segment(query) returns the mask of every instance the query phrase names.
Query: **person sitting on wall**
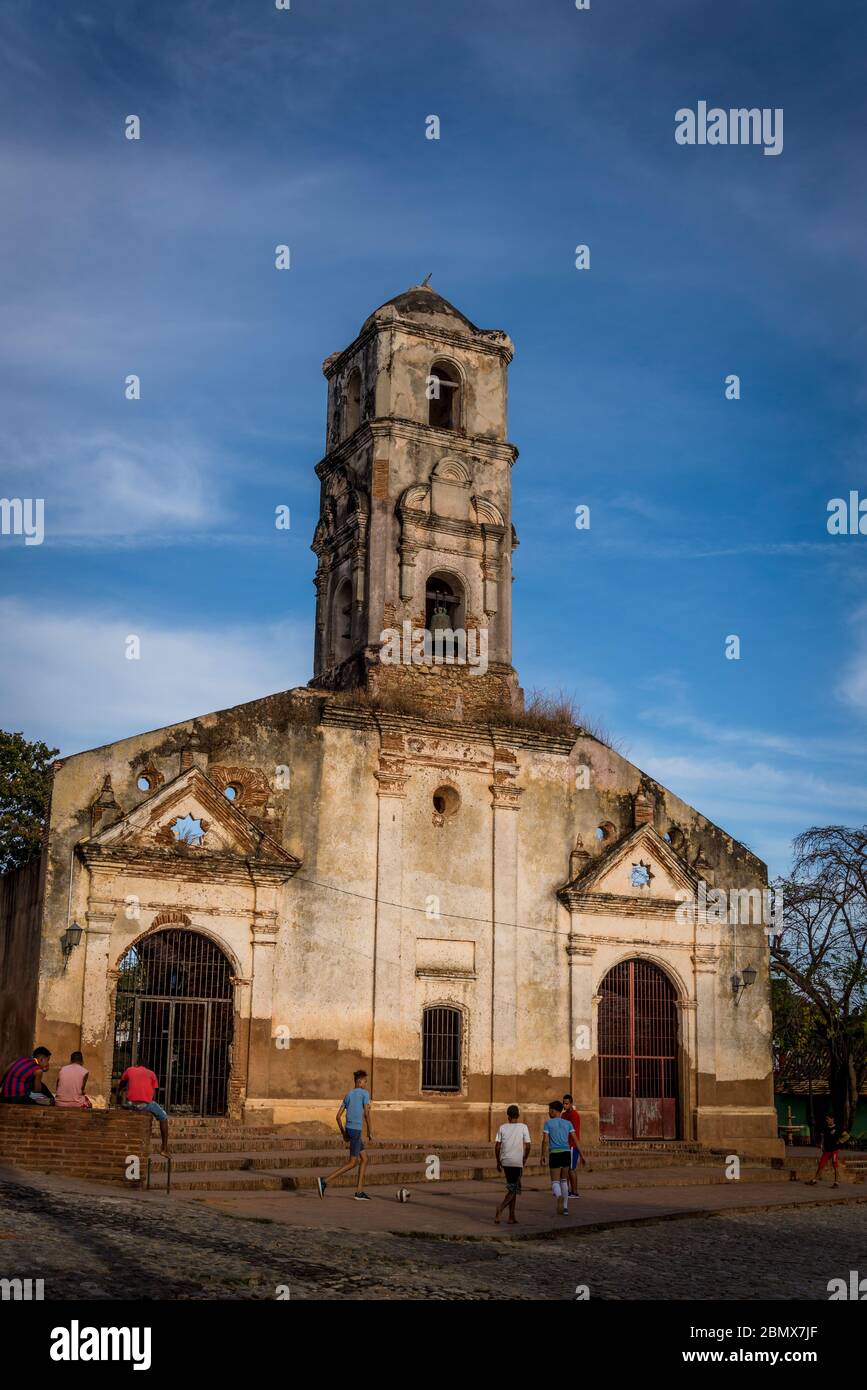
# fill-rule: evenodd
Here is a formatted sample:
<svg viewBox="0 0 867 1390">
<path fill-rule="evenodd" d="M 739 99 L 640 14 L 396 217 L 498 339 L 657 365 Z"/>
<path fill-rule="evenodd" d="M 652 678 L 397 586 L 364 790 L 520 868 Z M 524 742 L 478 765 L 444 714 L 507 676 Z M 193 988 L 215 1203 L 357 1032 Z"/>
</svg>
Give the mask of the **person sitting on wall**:
<svg viewBox="0 0 867 1390">
<path fill-rule="evenodd" d="M 158 1078 L 152 1070 L 141 1064 L 127 1067 L 122 1076 L 118 1088 L 118 1096 L 122 1104 L 128 1104 L 134 1109 L 151 1113 L 159 1122 L 161 1138 L 160 1154 L 169 1157 L 168 1118 L 167 1112 L 152 1098 L 159 1087 Z"/>
<path fill-rule="evenodd" d="M 51 1055 L 50 1051 L 43 1047 L 36 1047 L 31 1053 L 19 1058 L 10 1065 L 0 1081 L 0 1102 L 8 1104 L 26 1104 L 55 1105 L 55 1099 L 41 1077 L 48 1068 Z"/>
<path fill-rule="evenodd" d="M 62 1108 L 74 1108 L 93 1109 L 92 1102 L 84 1092 L 89 1073 L 83 1066 L 83 1057 L 81 1051 L 76 1051 L 71 1054 L 70 1061 L 60 1069 L 57 1082 L 56 1105 Z"/>
</svg>

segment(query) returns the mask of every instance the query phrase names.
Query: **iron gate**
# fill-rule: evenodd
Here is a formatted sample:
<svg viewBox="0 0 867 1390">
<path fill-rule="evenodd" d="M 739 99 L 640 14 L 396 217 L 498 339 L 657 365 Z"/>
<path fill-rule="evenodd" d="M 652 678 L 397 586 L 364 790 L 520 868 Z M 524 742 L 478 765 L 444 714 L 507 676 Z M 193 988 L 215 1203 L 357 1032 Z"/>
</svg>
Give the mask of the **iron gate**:
<svg viewBox="0 0 867 1390">
<path fill-rule="evenodd" d="M 675 1139 L 678 1135 L 677 1011 L 675 989 L 661 970 L 648 961 L 633 959 L 618 963 L 602 982 L 599 1012 L 600 1134 L 607 1139 Z"/>
<path fill-rule="evenodd" d="M 148 936 L 127 951 L 120 963 L 116 999 L 113 1074 L 114 1086 L 129 1065 L 142 1064 L 151 1068 L 160 1080 L 156 1099 L 172 1113 L 222 1115 L 226 1113 L 232 1045 L 233 1007 L 230 962 L 210 939 L 194 931 L 170 929 Z"/>
</svg>

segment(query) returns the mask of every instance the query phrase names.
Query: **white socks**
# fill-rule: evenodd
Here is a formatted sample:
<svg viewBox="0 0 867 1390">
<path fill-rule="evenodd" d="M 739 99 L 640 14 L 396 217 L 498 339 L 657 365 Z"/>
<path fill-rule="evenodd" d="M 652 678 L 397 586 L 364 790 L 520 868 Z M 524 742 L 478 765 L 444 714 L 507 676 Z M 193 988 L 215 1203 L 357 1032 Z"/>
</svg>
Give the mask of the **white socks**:
<svg viewBox="0 0 867 1390">
<path fill-rule="evenodd" d="M 552 1184 L 552 1192 L 555 1197 L 559 1198 L 561 1195 L 561 1186 L 559 1181 L 553 1181 Z"/>
</svg>

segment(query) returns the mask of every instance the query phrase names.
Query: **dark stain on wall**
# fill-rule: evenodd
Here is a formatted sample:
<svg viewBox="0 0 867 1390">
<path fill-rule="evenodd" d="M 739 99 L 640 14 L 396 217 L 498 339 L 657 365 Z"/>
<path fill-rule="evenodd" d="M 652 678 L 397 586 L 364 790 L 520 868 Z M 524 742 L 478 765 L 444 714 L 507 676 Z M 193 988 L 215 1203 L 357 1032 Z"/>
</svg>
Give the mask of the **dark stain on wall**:
<svg viewBox="0 0 867 1390">
<path fill-rule="evenodd" d="M 0 877 L 0 1072 L 4 1071 L 11 1061 L 26 1052 L 40 1041 L 33 1036 L 33 1025 L 36 1009 L 40 940 L 41 901 L 43 888 L 42 857 L 37 857 L 18 869 Z"/>
</svg>

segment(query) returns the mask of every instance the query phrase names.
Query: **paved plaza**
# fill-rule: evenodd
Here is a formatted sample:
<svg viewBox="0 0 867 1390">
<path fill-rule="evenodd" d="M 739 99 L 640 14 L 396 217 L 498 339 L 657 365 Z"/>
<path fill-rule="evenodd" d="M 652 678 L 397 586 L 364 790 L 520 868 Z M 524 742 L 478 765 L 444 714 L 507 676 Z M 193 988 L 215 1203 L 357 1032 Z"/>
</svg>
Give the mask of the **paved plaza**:
<svg viewBox="0 0 867 1390">
<path fill-rule="evenodd" d="M 826 1299 L 828 1281 L 857 1268 L 867 1273 L 867 1194 L 860 1185 L 816 1189 L 793 1183 L 611 1187 L 589 1190 L 558 1220 L 541 1182 L 528 1183 L 514 1231 L 491 1223 L 500 1185 L 470 1182 L 414 1192 L 410 1203 L 399 1204 L 390 1189 L 378 1189 L 369 1204 L 355 1203 L 346 1188 L 319 1199 L 308 1193 L 255 1193 L 197 1198 L 148 1194 L 4 1169 L 0 1173 L 0 1271 L 3 1277 L 43 1278 L 46 1299 L 272 1299 L 282 1297 L 336 1300 L 507 1300 L 574 1299 L 580 1286 L 599 1299 Z"/>
</svg>

